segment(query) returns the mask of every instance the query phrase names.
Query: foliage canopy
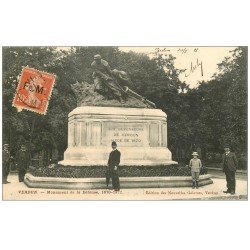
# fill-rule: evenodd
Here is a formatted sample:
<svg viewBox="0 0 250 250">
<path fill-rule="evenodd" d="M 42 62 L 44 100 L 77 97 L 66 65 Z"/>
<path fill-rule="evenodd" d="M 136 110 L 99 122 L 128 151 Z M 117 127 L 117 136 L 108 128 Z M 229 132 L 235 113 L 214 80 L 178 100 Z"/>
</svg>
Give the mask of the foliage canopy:
<svg viewBox="0 0 250 250">
<path fill-rule="evenodd" d="M 230 143 L 235 151 L 246 155 L 247 149 L 247 47 L 239 47 L 232 52 L 230 58 L 225 58 L 218 66 L 218 72 L 209 82 L 201 82 L 197 88 L 191 90 L 186 83 L 179 80 L 179 76 L 184 70 L 174 68 L 174 58 L 171 54 L 163 55 L 156 51 L 155 56 L 151 59 L 147 55 L 120 51 L 118 47 L 74 47 L 64 50 L 54 47 L 3 47 L 3 142 L 10 144 L 12 154 L 15 154 L 21 142 L 25 141 L 29 144 L 32 154 L 39 151 L 44 150 L 50 155 L 52 150 L 56 148 L 59 152 L 59 158 L 62 159 L 63 153 L 67 147 L 67 114 L 76 107 L 76 100 L 71 85 L 77 82 L 87 82 L 92 85 L 92 71 L 90 67 L 94 54 L 101 54 L 104 59 L 108 61 L 111 67 L 127 72 L 133 83 L 132 89 L 153 102 L 168 114 L 168 137 L 169 147 L 173 153 L 174 158 L 178 160 L 189 156 L 193 144 L 199 145 L 203 153 L 214 152 L 221 152 L 224 143 Z M 57 76 L 55 85 L 49 105 L 47 115 L 43 116 L 27 111 L 19 112 L 11 105 L 21 71 L 23 66 L 27 66 L 53 73 Z"/>
</svg>

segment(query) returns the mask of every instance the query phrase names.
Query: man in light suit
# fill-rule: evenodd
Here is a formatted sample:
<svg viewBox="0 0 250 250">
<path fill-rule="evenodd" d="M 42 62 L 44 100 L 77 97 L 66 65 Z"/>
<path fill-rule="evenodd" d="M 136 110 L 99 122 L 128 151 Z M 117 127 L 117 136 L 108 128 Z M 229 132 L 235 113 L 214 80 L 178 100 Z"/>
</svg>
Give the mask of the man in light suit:
<svg viewBox="0 0 250 250">
<path fill-rule="evenodd" d="M 224 172 L 226 176 L 227 186 L 227 190 L 222 192 L 227 193 L 231 193 L 231 195 L 234 195 L 235 193 L 235 189 L 236 183 L 235 176 L 236 170 L 238 166 L 238 162 L 235 153 L 234 153 L 230 151 L 230 148 L 227 144 L 224 148 L 225 152 L 222 157 L 223 165 L 223 172 Z"/>
</svg>

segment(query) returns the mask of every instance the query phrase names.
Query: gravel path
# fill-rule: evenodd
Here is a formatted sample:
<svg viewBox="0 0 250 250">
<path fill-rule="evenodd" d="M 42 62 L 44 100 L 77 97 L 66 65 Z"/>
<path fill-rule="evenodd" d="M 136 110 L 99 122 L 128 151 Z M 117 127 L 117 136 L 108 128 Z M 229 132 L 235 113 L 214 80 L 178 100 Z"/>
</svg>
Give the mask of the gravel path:
<svg viewBox="0 0 250 250">
<path fill-rule="evenodd" d="M 3 185 L 3 199 L 6 200 L 247 200 L 247 181 L 243 178 L 236 178 L 236 195 L 224 194 L 223 192 L 226 188 L 226 181 L 222 174 L 217 175 L 214 173 L 213 184 L 202 187 L 198 189 L 184 188 L 163 188 L 155 189 L 157 188 L 149 189 L 123 189 L 119 192 L 115 192 L 111 190 L 70 190 L 48 189 L 35 189 L 29 188 L 23 183 L 19 183 L 18 180 L 17 173 L 11 173 L 8 179 L 11 183 Z"/>
</svg>

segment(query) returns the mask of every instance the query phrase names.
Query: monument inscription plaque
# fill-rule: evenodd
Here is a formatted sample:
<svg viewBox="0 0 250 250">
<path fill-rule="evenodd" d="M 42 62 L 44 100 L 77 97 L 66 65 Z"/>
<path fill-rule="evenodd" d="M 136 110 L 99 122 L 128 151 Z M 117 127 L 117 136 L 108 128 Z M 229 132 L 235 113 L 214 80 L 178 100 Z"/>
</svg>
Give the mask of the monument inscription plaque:
<svg viewBox="0 0 250 250">
<path fill-rule="evenodd" d="M 116 141 L 119 146 L 135 147 L 139 147 L 148 146 L 149 144 L 147 130 L 147 124 L 143 123 L 129 123 L 123 122 L 125 123 L 117 122 L 106 122 L 104 123 L 103 124 L 103 137 L 104 145 L 110 146 L 108 145 L 110 145 L 112 141 Z"/>
</svg>

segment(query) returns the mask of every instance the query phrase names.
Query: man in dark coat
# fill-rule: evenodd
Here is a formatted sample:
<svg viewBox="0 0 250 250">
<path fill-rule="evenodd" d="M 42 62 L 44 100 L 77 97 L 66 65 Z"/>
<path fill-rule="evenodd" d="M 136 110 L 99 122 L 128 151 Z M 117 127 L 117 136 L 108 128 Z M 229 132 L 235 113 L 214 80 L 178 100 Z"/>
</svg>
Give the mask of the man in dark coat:
<svg viewBox="0 0 250 250">
<path fill-rule="evenodd" d="M 8 175 L 10 171 L 10 157 L 9 146 L 8 144 L 4 144 L 3 147 L 2 155 L 3 159 L 2 166 L 2 180 L 3 184 L 4 184 L 11 183 L 7 181 Z"/>
<path fill-rule="evenodd" d="M 120 190 L 120 186 L 118 169 L 120 162 L 121 153 L 117 149 L 117 145 L 115 141 L 113 141 L 112 144 L 112 150 L 109 156 L 108 164 L 106 172 L 106 180 L 107 188 L 110 180 L 111 177 L 112 179 L 112 184 L 115 191 L 119 191 Z"/>
<path fill-rule="evenodd" d="M 238 164 L 238 162 L 235 153 L 234 153 L 230 151 L 230 148 L 227 144 L 224 148 L 225 152 L 222 157 L 223 165 L 223 172 L 224 172 L 226 176 L 227 186 L 227 190 L 222 192 L 227 193 L 231 193 L 232 195 L 235 194 L 235 187 L 236 185 L 235 174 Z"/>
<path fill-rule="evenodd" d="M 16 161 L 18 170 L 19 182 L 23 182 L 24 181 L 24 177 L 28 168 L 28 167 L 30 163 L 30 158 L 29 153 L 25 145 L 22 145 L 20 150 L 17 152 L 16 157 Z"/>
</svg>

